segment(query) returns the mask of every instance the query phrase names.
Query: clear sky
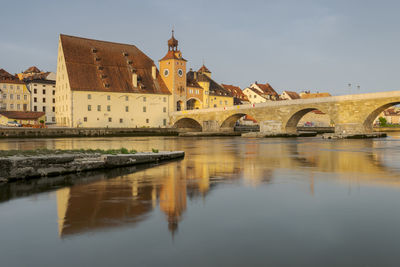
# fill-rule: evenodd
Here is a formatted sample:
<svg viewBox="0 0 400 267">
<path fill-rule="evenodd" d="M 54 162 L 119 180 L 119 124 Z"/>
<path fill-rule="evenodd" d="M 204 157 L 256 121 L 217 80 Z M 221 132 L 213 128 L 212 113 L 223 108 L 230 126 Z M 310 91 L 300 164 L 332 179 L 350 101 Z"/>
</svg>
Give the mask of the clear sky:
<svg viewBox="0 0 400 267">
<path fill-rule="evenodd" d="M 203 60 L 217 82 L 239 85 L 242 89 L 254 81 L 268 82 L 280 93 L 284 90 L 300 91 L 306 89 L 313 91 L 327 91 L 334 95 L 359 92 L 355 86 L 360 85 L 359 93 L 370 92 L 400 90 L 400 32 L 400 1 L 392 0 L 308 0 L 278 1 L 196 0 L 137 0 L 89 1 L 79 0 L 59 1 L 55 0 L 15 1 L 0 0 L 0 67 L 14 74 L 34 65 L 45 71 L 56 71 L 58 37 L 60 33 L 102 40 L 133 44 L 143 51 L 156 62 L 166 53 L 172 26 L 184 57 L 188 60 L 188 68 L 198 69 L 202 64 Z M 353 88 L 347 87 L 350 82 Z"/>
</svg>

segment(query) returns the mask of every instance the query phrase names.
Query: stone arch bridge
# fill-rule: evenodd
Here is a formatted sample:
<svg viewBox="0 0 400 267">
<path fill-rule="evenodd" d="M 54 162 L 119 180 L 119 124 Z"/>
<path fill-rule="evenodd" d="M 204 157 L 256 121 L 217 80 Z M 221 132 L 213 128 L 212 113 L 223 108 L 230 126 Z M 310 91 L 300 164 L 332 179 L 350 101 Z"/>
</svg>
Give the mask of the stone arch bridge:
<svg viewBox="0 0 400 267">
<path fill-rule="evenodd" d="M 249 115 L 258 121 L 260 125 L 260 132 L 268 134 L 292 134 L 297 132 L 297 125 L 301 118 L 310 111 L 317 110 L 329 115 L 335 127 L 335 133 L 340 134 L 358 134 L 371 133 L 373 130 L 373 122 L 381 112 L 390 107 L 400 103 L 400 91 L 392 91 L 388 92 L 371 93 L 361 94 L 325 97 L 321 98 L 278 101 L 271 101 L 263 103 L 233 106 L 232 107 L 203 109 L 197 110 L 187 110 L 171 113 L 170 122 L 173 127 L 180 128 L 194 128 L 200 131 L 209 132 L 232 131 L 236 121 L 245 115 Z"/>
</svg>

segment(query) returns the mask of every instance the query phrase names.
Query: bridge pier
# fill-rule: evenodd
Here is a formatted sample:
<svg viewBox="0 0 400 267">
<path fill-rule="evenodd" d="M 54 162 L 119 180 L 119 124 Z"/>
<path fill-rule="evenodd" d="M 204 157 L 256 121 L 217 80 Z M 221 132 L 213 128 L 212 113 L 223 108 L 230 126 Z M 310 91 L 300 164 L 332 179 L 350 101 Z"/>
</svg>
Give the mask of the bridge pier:
<svg viewBox="0 0 400 267">
<path fill-rule="evenodd" d="M 205 120 L 207 121 L 203 121 L 202 131 L 205 132 L 220 132 L 221 129 L 220 128 L 218 121 L 214 120 Z"/>
<path fill-rule="evenodd" d="M 272 135 L 287 133 L 283 130 L 282 129 L 282 123 L 281 121 L 273 120 L 268 120 L 266 121 L 261 121 L 260 124 L 260 132 L 261 134 Z"/>
<path fill-rule="evenodd" d="M 335 124 L 335 135 L 354 135 L 371 134 L 373 131 L 372 127 L 370 128 L 366 128 L 363 124 L 359 123 L 338 123 L 340 124 Z"/>
</svg>

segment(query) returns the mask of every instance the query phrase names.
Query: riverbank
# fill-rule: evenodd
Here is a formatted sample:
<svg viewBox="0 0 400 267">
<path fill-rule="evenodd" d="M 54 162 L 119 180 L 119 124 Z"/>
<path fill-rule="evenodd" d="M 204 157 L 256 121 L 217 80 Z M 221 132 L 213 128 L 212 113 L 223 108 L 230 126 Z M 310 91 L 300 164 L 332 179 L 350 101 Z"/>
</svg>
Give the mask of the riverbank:
<svg viewBox="0 0 400 267">
<path fill-rule="evenodd" d="M 60 128 L 0 128 L 0 138 L 45 138 L 68 137 L 109 137 L 132 136 L 177 136 L 179 133 L 178 129 L 174 128 L 64 128 L 58 127 Z"/>
<path fill-rule="evenodd" d="M 71 154 L 29 156 L 21 155 L 0 158 L 0 182 L 8 182 L 33 178 L 44 177 L 52 177 L 70 173 L 76 173 L 104 169 L 109 169 L 148 163 L 156 163 L 176 159 L 183 158 L 185 154 L 183 151 L 174 151 L 170 152 L 165 151 L 161 152 L 144 152 L 132 154 L 116 154 L 84 153 L 79 154 L 69 153 Z"/>
</svg>

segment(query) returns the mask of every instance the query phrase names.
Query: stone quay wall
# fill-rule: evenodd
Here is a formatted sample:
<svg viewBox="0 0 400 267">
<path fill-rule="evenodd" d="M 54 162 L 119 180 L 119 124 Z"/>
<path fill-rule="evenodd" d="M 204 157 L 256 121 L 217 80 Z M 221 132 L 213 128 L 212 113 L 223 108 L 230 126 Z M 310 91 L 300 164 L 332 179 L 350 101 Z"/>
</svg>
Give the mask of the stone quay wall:
<svg viewBox="0 0 400 267">
<path fill-rule="evenodd" d="M 63 137 L 85 137 L 108 136 L 176 136 L 179 134 L 178 129 L 172 128 L 0 128 L 0 138 L 40 138 Z"/>
<path fill-rule="evenodd" d="M 6 182 L 24 179 L 55 176 L 71 173 L 75 173 L 93 170 L 104 169 L 108 169 L 147 163 L 157 163 L 163 161 L 183 158 L 185 154 L 183 151 L 176 151 L 172 152 L 144 153 L 111 155 L 93 154 L 72 154 L 52 155 L 30 156 L 16 156 L 0 158 L 0 182 Z"/>
</svg>

